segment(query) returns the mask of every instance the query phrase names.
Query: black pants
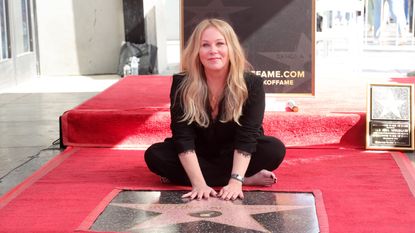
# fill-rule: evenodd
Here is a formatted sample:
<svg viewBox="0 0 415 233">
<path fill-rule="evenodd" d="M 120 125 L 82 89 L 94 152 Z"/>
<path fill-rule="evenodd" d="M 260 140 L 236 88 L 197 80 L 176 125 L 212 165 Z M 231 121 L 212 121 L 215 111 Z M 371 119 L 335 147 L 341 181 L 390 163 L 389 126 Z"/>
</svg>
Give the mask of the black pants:
<svg viewBox="0 0 415 233">
<path fill-rule="evenodd" d="M 145 153 L 145 160 L 149 169 L 157 175 L 168 178 L 171 181 L 176 184 L 185 185 L 191 185 L 190 181 L 183 167 L 182 166 L 171 139 L 167 139 L 163 142 L 154 144 L 147 149 Z M 201 151 L 196 148 L 196 153 L 201 170 L 206 182 L 210 186 L 222 186 L 227 185 L 231 174 L 233 162 L 233 150 L 223 150 L 214 155 Z M 262 136 L 257 139 L 258 142 L 256 151 L 251 157 L 250 163 L 246 172 L 245 176 L 249 177 L 264 169 L 271 171 L 275 170 L 282 162 L 286 151 L 284 144 L 279 140 L 273 137 L 267 136 Z"/>
</svg>

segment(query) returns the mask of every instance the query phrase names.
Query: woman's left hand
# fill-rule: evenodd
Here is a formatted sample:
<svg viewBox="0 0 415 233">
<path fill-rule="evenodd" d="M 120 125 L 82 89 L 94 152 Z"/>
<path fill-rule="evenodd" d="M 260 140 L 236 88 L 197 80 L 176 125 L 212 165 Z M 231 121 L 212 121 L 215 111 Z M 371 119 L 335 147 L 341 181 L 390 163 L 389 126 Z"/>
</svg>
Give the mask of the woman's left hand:
<svg viewBox="0 0 415 233">
<path fill-rule="evenodd" d="M 218 196 L 217 197 L 222 199 L 225 200 L 236 200 L 239 196 L 239 198 L 243 199 L 244 197 L 242 190 L 242 183 L 239 181 L 232 179 L 231 179 L 228 184 L 229 185 L 224 186 L 219 192 Z"/>
</svg>

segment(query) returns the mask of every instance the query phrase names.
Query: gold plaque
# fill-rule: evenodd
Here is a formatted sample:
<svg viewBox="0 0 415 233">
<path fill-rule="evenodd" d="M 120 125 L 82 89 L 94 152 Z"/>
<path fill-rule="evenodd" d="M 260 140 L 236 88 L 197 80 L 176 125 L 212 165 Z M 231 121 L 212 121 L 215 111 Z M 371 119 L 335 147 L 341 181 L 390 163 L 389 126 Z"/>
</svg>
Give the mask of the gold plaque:
<svg viewBox="0 0 415 233">
<path fill-rule="evenodd" d="M 413 107 L 414 101 L 414 84 L 369 84 L 368 89 L 366 124 L 366 149 L 397 150 L 414 150 L 414 111 Z"/>
</svg>

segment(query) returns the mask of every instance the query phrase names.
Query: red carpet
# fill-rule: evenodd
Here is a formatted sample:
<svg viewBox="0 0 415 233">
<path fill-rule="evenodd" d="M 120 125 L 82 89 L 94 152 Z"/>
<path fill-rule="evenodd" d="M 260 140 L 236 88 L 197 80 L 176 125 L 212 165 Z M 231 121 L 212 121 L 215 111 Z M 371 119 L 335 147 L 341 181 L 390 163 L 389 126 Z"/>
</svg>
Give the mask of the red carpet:
<svg viewBox="0 0 415 233">
<path fill-rule="evenodd" d="M 63 143 L 68 146 L 87 147 L 104 147 L 135 148 L 140 145 L 147 145 L 164 140 L 165 137 L 170 135 L 170 127 L 169 102 L 168 95 L 171 83 L 171 76 L 143 76 L 135 77 L 131 76 L 123 79 L 103 92 L 75 108 L 65 113 L 62 117 L 62 131 Z M 365 114 L 352 112 L 341 112 L 340 107 L 334 108 L 337 112 L 328 111 L 320 112 L 318 103 L 314 111 L 286 112 L 266 112 L 264 123 L 266 134 L 278 137 L 287 145 L 291 147 L 312 147 L 337 148 L 341 147 L 356 148 L 364 148 L 365 120 Z M 268 104 L 272 105 L 277 99 L 270 99 Z"/>
<path fill-rule="evenodd" d="M 404 233 L 413 232 L 415 205 L 414 195 L 408 187 L 407 181 L 414 187 L 414 172 L 406 171 L 406 182 L 394 158 L 395 156 L 403 170 L 406 162 L 402 154 L 397 153 L 393 156 L 389 153 L 371 153 L 357 150 L 319 149 L 289 149 L 286 160 L 276 174 L 279 179 L 278 184 L 262 190 L 289 191 L 301 191 L 320 190 L 324 201 L 330 232 L 374 232 L 378 233 L 387 232 Z M 82 148 L 70 148 L 32 177 L 29 184 L 18 187 L 0 200 L 0 232 L 72 232 L 79 227 L 102 201 L 113 189 L 126 187 L 145 190 L 178 189 L 187 188 L 161 184 L 156 176 L 149 172 L 143 160 L 143 151 Z"/>
<path fill-rule="evenodd" d="M 137 149 L 161 140 L 170 135 L 169 124 L 169 101 L 168 96 L 171 80 L 169 76 L 126 77 L 108 89 L 61 116 L 63 143 L 70 147 L 13 190 L 0 198 L 0 232 L 72 232 L 79 228 L 82 223 L 90 221 L 89 217 L 106 196 L 115 190 L 123 187 L 142 190 L 183 189 L 189 188 L 159 184 L 159 178 L 149 172 L 143 161 L 143 152 Z M 365 114 L 352 109 L 364 109 L 364 100 L 359 99 L 359 105 L 354 107 L 356 99 L 351 98 L 339 105 L 340 98 L 331 98 L 336 95 L 344 99 L 344 93 L 335 93 L 331 91 L 318 99 L 302 99 L 304 104 L 297 113 L 289 112 L 266 112 L 264 123 L 266 134 L 275 136 L 283 140 L 289 147 L 286 160 L 277 173 L 279 180 L 278 185 L 263 190 L 322 193 L 323 204 L 318 202 L 319 208 L 324 208 L 327 215 L 319 220 L 322 226 L 328 226 L 330 232 L 389 232 L 405 233 L 414 232 L 415 212 L 415 172 L 407 157 L 400 153 L 376 152 L 364 151 L 365 123 Z M 412 82 L 412 79 L 394 79 L 395 82 Z M 131 147 L 136 150 L 124 150 Z"/>
<path fill-rule="evenodd" d="M 415 77 L 411 76 L 412 77 L 395 78 L 391 78 L 390 81 L 393 82 L 407 84 L 415 84 Z"/>
</svg>

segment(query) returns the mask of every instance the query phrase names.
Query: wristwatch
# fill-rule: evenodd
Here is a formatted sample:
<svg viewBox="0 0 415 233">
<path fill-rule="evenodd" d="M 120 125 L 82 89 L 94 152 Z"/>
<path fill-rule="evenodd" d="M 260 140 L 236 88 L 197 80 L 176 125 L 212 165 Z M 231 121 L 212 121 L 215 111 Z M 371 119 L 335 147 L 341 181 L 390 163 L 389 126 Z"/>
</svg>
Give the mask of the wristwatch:
<svg viewBox="0 0 415 233">
<path fill-rule="evenodd" d="M 239 181 L 242 183 L 244 182 L 244 177 L 238 174 L 234 173 L 232 175 L 231 173 L 231 178 Z"/>
</svg>

